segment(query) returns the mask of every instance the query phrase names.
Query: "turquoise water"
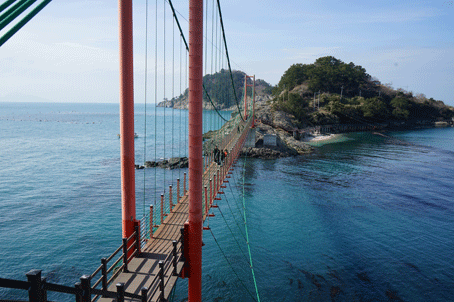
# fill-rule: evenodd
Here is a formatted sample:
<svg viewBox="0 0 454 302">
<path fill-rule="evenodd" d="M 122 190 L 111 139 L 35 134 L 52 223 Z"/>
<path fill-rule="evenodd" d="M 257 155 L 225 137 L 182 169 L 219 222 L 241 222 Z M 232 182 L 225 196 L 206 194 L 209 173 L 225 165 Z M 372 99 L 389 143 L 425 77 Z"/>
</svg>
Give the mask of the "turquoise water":
<svg viewBox="0 0 454 302">
<path fill-rule="evenodd" d="M 209 223 L 221 251 L 209 231 L 204 231 L 203 266 L 203 301 L 253 301 L 256 296 L 244 238 L 243 201 L 246 209 L 250 244 L 257 285 L 261 301 L 452 301 L 454 297 L 454 221 L 453 217 L 454 175 L 454 128 L 389 133 L 389 138 L 363 133 L 348 134 L 346 140 L 320 146 L 315 154 L 275 160 L 242 159 L 238 163 L 225 194 Z M 82 274 L 89 274 L 98 266 L 100 258 L 109 255 L 120 243 L 121 227 L 118 105 L 84 104 L 24 104 L 0 103 L 0 276 L 25 280 L 25 272 L 35 268 L 42 269 L 49 282 L 73 285 Z M 186 155 L 185 137 L 179 137 L 187 118 L 187 111 L 158 108 L 157 131 L 155 132 L 154 108 L 147 108 L 147 129 L 145 134 L 143 106 L 136 107 L 136 163 L 163 157 Z M 145 169 L 136 171 L 137 217 L 142 216 L 144 210 L 182 171 Z M 187 296 L 187 280 L 179 280 L 173 300 L 182 302 Z M 22 292 L 0 289 L 0 300 L 18 297 Z M 55 296 L 55 301 L 69 301 L 68 296 Z M 167 148 L 164 155 L 164 136 Z M 161 143 L 155 145 L 155 136 Z M 175 148 L 171 150 L 172 136 Z"/>
</svg>

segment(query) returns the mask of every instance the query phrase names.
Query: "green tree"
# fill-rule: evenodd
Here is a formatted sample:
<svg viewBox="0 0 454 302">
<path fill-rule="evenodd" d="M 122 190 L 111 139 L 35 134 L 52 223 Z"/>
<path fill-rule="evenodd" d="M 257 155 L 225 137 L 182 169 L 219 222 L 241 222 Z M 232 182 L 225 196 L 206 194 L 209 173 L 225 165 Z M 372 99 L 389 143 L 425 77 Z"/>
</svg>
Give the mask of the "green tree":
<svg viewBox="0 0 454 302">
<path fill-rule="evenodd" d="M 394 108 L 392 112 L 392 114 L 394 118 L 399 120 L 403 119 L 407 120 L 408 119 L 410 115 L 410 111 L 409 110 L 411 106 L 409 100 L 401 96 L 398 96 L 391 100 L 390 105 Z"/>
<path fill-rule="evenodd" d="M 308 101 L 304 100 L 299 94 L 295 93 L 288 93 L 290 94 L 285 94 L 278 98 L 275 104 L 275 109 L 284 111 L 288 113 L 293 114 L 298 121 L 303 121 L 307 116 Z"/>
<path fill-rule="evenodd" d="M 373 97 L 375 98 L 370 98 L 364 101 L 363 106 L 362 104 L 361 109 L 363 112 L 363 116 L 366 118 L 385 118 L 387 117 L 389 113 L 386 104 L 381 100 L 377 97 Z"/>
</svg>

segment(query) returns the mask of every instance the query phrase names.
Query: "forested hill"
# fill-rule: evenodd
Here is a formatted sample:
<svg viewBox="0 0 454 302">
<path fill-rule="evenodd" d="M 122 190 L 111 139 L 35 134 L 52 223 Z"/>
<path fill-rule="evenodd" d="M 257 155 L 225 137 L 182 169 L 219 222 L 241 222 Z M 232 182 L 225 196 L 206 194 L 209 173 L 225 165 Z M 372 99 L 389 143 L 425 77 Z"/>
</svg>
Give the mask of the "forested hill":
<svg viewBox="0 0 454 302">
<path fill-rule="evenodd" d="M 454 108 L 446 105 L 441 101 L 428 98 L 421 94 L 415 95 L 411 92 L 400 89 L 396 90 L 369 75 L 364 68 L 353 63 L 345 63 L 331 56 L 318 58 L 313 64 L 294 64 L 285 72 L 277 86 L 273 90 L 273 98 L 272 109 L 292 114 L 303 126 L 307 125 L 349 123 L 364 123 L 397 122 L 416 123 L 424 121 L 450 120 L 454 115 Z"/>
<path fill-rule="evenodd" d="M 246 74 L 240 71 L 232 71 L 232 77 L 228 70 L 223 69 L 219 72 L 214 74 L 208 74 L 203 77 L 203 82 L 206 90 L 211 100 L 216 107 L 216 108 L 221 110 L 236 107 L 236 101 L 242 102 L 244 95 L 244 81 Z M 178 109 L 188 109 L 188 88 L 185 92 L 178 97 L 158 104 L 159 107 L 172 107 Z M 272 86 L 263 80 L 256 79 L 256 94 L 258 98 L 269 98 L 272 91 Z M 203 96 L 203 107 L 207 109 L 213 109 L 206 93 L 204 91 Z M 237 96 L 235 99 L 235 94 L 232 85 L 232 78 Z M 251 95 L 250 90 L 247 95 Z"/>
</svg>

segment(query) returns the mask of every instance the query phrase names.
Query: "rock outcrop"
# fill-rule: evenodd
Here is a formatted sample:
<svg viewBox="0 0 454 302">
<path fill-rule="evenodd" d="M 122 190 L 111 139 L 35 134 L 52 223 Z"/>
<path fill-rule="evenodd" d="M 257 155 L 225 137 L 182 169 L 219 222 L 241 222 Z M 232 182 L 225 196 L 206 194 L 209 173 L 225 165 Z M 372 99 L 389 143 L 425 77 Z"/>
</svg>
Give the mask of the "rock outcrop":
<svg viewBox="0 0 454 302">
<path fill-rule="evenodd" d="M 304 154 L 311 153 L 314 149 L 308 144 L 297 139 L 293 135 L 293 131 L 298 130 L 296 121 L 293 115 L 280 111 L 271 110 L 270 105 L 265 101 L 257 102 L 256 109 L 256 118 L 258 122 L 255 129 L 251 131 L 256 131 L 255 147 L 243 148 L 242 153 L 245 156 L 260 158 L 275 158 L 293 156 L 300 154 Z M 275 145 L 267 145 L 264 140 L 266 135 L 267 136 L 275 137 Z"/>
<path fill-rule="evenodd" d="M 145 161 L 144 165 L 137 165 L 136 163 L 135 168 L 137 169 L 150 168 L 155 167 L 172 169 L 181 168 L 187 168 L 189 163 L 188 158 L 186 157 L 173 157 L 168 160 L 154 161 Z"/>
</svg>

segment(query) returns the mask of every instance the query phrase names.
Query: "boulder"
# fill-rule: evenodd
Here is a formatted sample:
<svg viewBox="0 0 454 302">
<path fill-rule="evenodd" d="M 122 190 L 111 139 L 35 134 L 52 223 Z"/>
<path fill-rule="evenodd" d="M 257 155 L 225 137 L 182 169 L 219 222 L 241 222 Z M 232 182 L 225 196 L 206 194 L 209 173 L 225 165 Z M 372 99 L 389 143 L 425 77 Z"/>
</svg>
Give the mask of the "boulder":
<svg viewBox="0 0 454 302">
<path fill-rule="evenodd" d="M 295 129 L 295 127 L 293 121 L 294 118 L 293 115 L 287 113 L 282 111 L 275 111 L 274 110 L 273 115 L 272 123 L 274 127 L 281 128 L 287 130 L 291 130 Z"/>
<path fill-rule="evenodd" d="M 145 161 L 144 165 L 145 165 L 146 168 L 156 167 L 158 165 L 157 162 L 153 161 Z"/>
</svg>

